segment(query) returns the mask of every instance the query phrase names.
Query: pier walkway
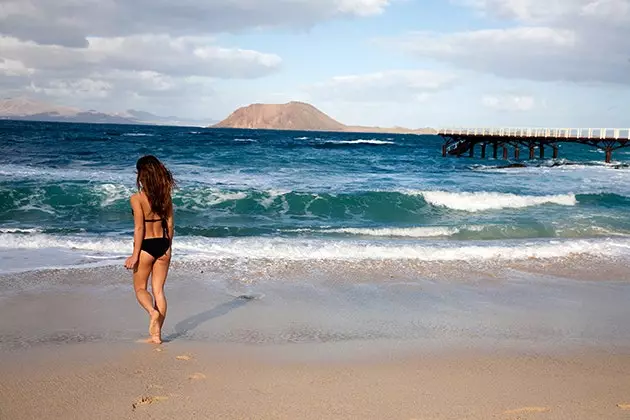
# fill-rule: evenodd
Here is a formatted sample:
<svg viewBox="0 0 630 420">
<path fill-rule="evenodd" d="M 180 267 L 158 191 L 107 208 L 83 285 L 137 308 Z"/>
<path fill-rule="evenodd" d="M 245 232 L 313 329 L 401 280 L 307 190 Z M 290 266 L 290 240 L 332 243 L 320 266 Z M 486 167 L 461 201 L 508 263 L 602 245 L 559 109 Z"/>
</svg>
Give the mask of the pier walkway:
<svg viewBox="0 0 630 420">
<path fill-rule="evenodd" d="M 603 128 L 487 128 L 464 128 L 462 129 L 440 129 L 437 134 L 445 140 L 442 149 L 442 156 L 452 155 L 459 156 L 466 154 L 473 158 L 475 154 L 475 149 L 478 144 L 482 158 L 486 158 L 486 148 L 491 145 L 493 158 L 497 160 L 499 148 L 502 148 L 502 159 L 508 159 L 509 153 L 509 147 L 513 149 L 514 160 L 519 160 L 521 147 L 528 151 L 529 159 L 535 159 L 537 149 L 540 159 L 545 159 L 545 149 L 551 149 L 553 158 L 558 158 L 558 143 L 575 143 L 597 148 L 605 151 L 607 164 L 612 161 L 612 151 L 630 146 L 630 128 L 619 129 Z"/>
</svg>

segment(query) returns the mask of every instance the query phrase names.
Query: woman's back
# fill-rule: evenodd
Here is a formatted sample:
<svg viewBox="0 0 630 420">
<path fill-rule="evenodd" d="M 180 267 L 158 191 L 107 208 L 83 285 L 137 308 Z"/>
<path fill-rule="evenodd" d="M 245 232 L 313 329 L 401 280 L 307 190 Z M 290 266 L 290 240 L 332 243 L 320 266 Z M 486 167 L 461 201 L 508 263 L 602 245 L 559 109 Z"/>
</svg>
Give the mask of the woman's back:
<svg viewBox="0 0 630 420">
<path fill-rule="evenodd" d="M 145 232 L 144 237 L 145 239 L 154 238 L 159 238 L 163 237 L 164 227 L 167 223 L 168 220 L 161 217 L 152 211 L 147 195 L 142 191 L 136 194 L 141 205 L 145 223 Z"/>
</svg>

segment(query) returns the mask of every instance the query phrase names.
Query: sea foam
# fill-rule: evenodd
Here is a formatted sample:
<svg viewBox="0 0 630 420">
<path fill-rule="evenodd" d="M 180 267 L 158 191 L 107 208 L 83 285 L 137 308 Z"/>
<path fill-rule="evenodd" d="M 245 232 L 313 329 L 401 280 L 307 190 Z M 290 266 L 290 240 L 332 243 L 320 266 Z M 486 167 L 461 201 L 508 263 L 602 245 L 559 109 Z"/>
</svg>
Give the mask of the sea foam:
<svg viewBox="0 0 630 420">
<path fill-rule="evenodd" d="M 338 260 L 343 261 L 384 260 L 452 261 L 465 260 L 520 260 L 532 258 L 560 258 L 575 255 L 589 255 L 610 257 L 626 255 L 630 249 L 630 240 L 625 238 L 565 240 L 539 240 L 496 242 L 491 244 L 413 241 L 395 242 L 377 242 L 365 240 L 339 240 L 253 237 L 245 238 L 226 238 L 180 237 L 173 243 L 175 259 L 188 260 L 257 259 L 304 261 L 317 260 Z M 2 233 L 0 237 L 0 250 L 29 249 L 58 249 L 80 253 L 83 257 L 96 256 L 108 256 L 119 259 L 132 251 L 132 238 L 65 236 L 58 236 L 38 233 L 27 235 Z"/>
<path fill-rule="evenodd" d="M 573 206 L 577 204 L 577 200 L 575 194 L 544 195 L 546 196 L 521 195 L 491 192 L 457 192 L 435 191 L 420 191 L 416 193 L 422 196 L 430 205 L 457 210 L 470 212 L 474 212 L 512 208 L 522 208 L 547 204 L 554 204 L 566 206 Z"/>
</svg>

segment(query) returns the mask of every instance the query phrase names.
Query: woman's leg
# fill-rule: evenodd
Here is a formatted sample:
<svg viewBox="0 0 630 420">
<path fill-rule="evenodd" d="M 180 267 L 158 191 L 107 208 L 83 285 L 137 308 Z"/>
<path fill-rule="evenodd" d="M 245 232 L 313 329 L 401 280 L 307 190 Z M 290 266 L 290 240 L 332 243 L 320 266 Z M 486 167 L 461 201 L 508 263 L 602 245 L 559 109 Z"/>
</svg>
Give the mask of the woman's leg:
<svg viewBox="0 0 630 420">
<path fill-rule="evenodd" d="M 157 259 L 153 265 L 152 275 L 151 276 L 153 296 L 155 300 L 155 307 L 159 312 L 160 316 L 159 321 L 159 331 L 160 333 L 165 320 L 167 309 L 167 301 L 164 292 L 164 287 L 168 273 L 171 257 L 170 249 L 165 255 Z"/>
<path fill-rule="evenodd" d="M 138 267 L 133 276 L 135 293 L 139 304 L 146 310 L 150 317 L 149 333 L 155 342 L 154 336 L 159 333 L 159 320 L 160 314 L 154 307 L 153 299 L 147 290 L 148 277 L 151 273 L 155 260 L 151 255 L 143 251 L 140 255 Z"/>
</svg>

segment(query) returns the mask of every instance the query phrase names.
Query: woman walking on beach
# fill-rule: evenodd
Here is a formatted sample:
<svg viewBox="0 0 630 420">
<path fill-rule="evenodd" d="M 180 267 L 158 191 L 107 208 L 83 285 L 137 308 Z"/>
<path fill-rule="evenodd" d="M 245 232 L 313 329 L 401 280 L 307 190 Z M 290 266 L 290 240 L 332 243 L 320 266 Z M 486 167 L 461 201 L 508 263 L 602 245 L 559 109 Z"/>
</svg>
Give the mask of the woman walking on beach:
<svg viewBox="0 0 630 420">
<path fill-rule="evenodd" d="M 174 224 L 172 198 L 172 191 L 174 187 L 174 181 L 171 173 L 155 156 L 145 156 L 136 161 L 138 193 L 134 194 L 130 200 L 134 222 L 134 244 L 133 253 L 126 261 L 124 266 L 128 269 L 133 269 L 133 280 L 136 297 L 139 303 L 149 313 L 149 342 L 161 344 L 161 332 L 165 319 L 167 308 L 167 303 L 164 293 L 164 288 L 171 260 L 171 247 L 174 230 Z M 152 295 L 147 290 L 149 275 L 151 279 Z"/>
</svg>

